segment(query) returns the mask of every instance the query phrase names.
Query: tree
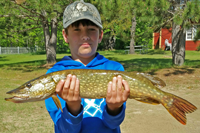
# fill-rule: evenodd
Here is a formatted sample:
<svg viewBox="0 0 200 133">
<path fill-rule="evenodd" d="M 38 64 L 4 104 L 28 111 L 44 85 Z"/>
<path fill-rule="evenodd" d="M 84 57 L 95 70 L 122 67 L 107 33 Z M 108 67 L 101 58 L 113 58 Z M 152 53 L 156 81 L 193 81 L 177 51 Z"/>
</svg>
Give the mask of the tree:
<svg viewBox="0 0 200 133">
<path fill-rule="evenodd" d="M 199 22 L 200 18 L 200 1 L 198 0 L 158 0 L 160 1 L 155 0 L 149 1 L 151 0 L 144 0 L 143 3 L 146 3 L 148 10 L 142 10 L 146 13 L 142 13 L 145 14 L 141 16 L 141 20 L 142 19 L 144 18 L 144 20 L 148 19 L 151 26 L 152 29 L 153 27 L 154 32 L 160 31 L 162 27 L 172 27 L 172 60 L 173 64 L 178 65 L 183 65 L 185 58 L 185 32 L 187 28 L 191 27 L 194 22 Z"/>
<path fill-rule="evenodd" d="M 1 16 L 2 17 L 9 17 L 14 21 L 18 19 L 15 18 L 25 19 L 27 21 L 23 21 L 17 20 L 22 24 L 20 25 L 24 25 L 27 29 L 22 30 L 27 31 L 31 29 L 42 28 L 43 30 L 45 46 L 47 58 L 47 63 L 55 63 L 56 61 L 56 54 L 57 34 L 57 30 L 58 26 L 62 24 L 61 22 L 62 18 L 61 17 L 66 6 L 74 1 L 72 0 L 53 0 L 55 1 L 47 0 L 29 0 L 25 2 L 22 2 L 25 0 L 19 0 L 15 1 L 11 0 L 4 0 L 0 2 L 1 5 L 3 5 L 3 10 L 0 11 L 5 15 Z M 21 31 L 22 31 L 21 26 L 16 30 Z"/>
<path fill-rule="evenodd" d="M 171 2 L 171 10 L 174 17 L 173 21 L 172 34 L 172 58 L 173 64 L 178 65 L 180 66 L 184 64 L 185 58 L 185 53 L 186 29 L 192 26 L 192 22 L 199 22 L 200 18 L 200 1 L 198 0 L 174 0 L 169 2 Z"/>
<path fill-rule="evenodd" d="M 148 24 L 150 26 L 146 30 L 142 35 L 140 35 L 139 34 L 141 40 L 141 37 L 146 38 L 147 33 L 152 31 L 152 29 L 156 29 L 157 26 L 164 21 L 165 16 L 164 15 L 169 6 L 168 2 L 167 2 L 164 0 L 142 0 L 144 1 L 138 0 L 133 0 L 135 1 L 130 0 L 128 3 L 129 7 L 129 12 L 132 14 L 130 15 L 132 19 L 131 22 L 132 22 L 131 29 L 131 36 L 130 49 L 130 53 L 133 54 L 134 52 L 135 39 L 136 41 L 138 36 L 138 35 L 135 35 L 135 33 L 137 26 L 138 23 Z"/>
<path fill-rule="evenodd" d="M 137 35 L 135 35 L 136 28 L 136 13 L 142 10 L 144 10 L 143 9 L 140 3 L 141 3 L 140 0 L 128 0 L 124 1 L 118 0 L 104 0 L 98 1 L 96 0 L 96 1 L 92 3 L 95 4 L 98 8 L 100 12 L 102 19 L 104 30 L 104 37 L 103 41 L 106 49 L 108 48 L 112 50 L 114 46 L 114 42 L 119 38 L 121 39 L 119 40 L 125 40 L 130 42 L 130 53 L 134 53 L 134 49 L 135 41 Z M 142 24 L 147 24 L 145 23 L 144 23 Z"/>
<path fill-rule="evenodd" d="M 129 19 L 127 15 L 127 11 L 126 8 L 127 2 L 125 1 L 126 2 L 119 0 L 99 0 L 101 1 L 96 0 L 95 2 L 93 1 L 91 1 L 98 9 L 101 15 L 103 25 L 104 29 L 104 36 L 103 41 L 105 50 L 106 49 L 110 49 L 112 50 L 114 48 L 116 39 L 117 39 L 117 36 L 120 36 L 122 39 L 125 35 L 125 31 L 130 28 L 131 21 L 129 21 Z"/>
</svg>

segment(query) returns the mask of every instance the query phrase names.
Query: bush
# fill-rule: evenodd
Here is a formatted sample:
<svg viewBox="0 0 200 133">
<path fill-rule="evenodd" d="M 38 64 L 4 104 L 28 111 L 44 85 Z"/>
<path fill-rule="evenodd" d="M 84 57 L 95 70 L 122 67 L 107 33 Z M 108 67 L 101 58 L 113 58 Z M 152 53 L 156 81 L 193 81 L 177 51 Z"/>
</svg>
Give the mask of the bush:
<svg viewBox="0 0 200 133">
<path fill-rule="evenodd" d="M 149 50 L 148 53 L 149 55 L 160 54 L 164 54 L 162 55 L 166 54 L 165 50 L 161 49 L 151 49 L 153 50 Z"/>
<path fill-rule="evenodd" d="M 196 49 L 196 51 L 200 51 L 200 44 L 199 44 Z"/>
</svg>

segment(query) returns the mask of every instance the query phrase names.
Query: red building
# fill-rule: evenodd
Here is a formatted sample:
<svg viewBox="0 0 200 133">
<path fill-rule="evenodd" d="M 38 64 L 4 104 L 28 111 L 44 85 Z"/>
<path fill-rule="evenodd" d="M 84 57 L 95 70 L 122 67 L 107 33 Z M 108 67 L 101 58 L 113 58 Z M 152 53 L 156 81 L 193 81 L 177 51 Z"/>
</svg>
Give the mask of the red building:
<svg viewBox="0 0 200 133">
<path fill-rule="evenodd" d="M 158 33 L 153 33 L 153 42 L 152 47 L 153 49 L 157 49 L 160 48 L 164 50 L 166 47 L 166 43 L 167 41 L 169 45 L 170 44 L 172 43 L 172 28 L 170 29 L 163 29 Z M 186 31 L 186 37 L 185 50 L 188 50 L 195 51 L 200 44 L 200 40 L 195 43 L 193 40 L 195 35 L 196 35 L 196 33 L 197 27 L 195 26 L 191 28 Z"/>
</svg>

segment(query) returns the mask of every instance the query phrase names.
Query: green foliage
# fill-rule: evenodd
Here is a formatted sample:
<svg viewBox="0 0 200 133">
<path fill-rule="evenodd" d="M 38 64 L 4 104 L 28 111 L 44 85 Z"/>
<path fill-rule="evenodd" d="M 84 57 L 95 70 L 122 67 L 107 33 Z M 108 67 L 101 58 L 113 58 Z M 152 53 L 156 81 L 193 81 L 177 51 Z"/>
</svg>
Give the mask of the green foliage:
<svg viewBox="0 0 200 133">
<path fill-rule="evenodd" d="M 141 45 L 148 44 L 151 48 L 152 40 L 152 31 L 159 31 L 161 27 L 166 26 L 171 27 L 170 22 L 172 21 L 167 21 L 171 19 L 178 24 L 182 23 L 183 20 L 192 20 L 186 22 L 185 27 L 191 27 L 191 22 L 198 22 L 200 19 L 200 7 L 199 0 L 195 0 L 187 2 L 185 6 L 178 9 L 174 14 L 170 13 L 172 10 L 173 3 L 168 0 L 124 0 L 126 1 L 118 0 L 85 0 L 85 2 L 89 2 L 95 5 L 98 9 L 101 15 L 102 20 L 104 29 L 104 39 L 106 39 L 113 35 L 115 36 L 116 42 L 115 49 L 122 49 L 130 43 L 130 35 L 131 19 L 136 15 L 137 24 L 135 34 L 135 39 L 136 45 Z M 64 9 L 68 4 L 73 2 L 75 0 L 28 0 L 21 5 L 17 5 L 14 1 L 2 0 L 0 2 L 0 14 L 9 15 L 9 17 L 0 17 L 0 46 L 29 46 L 29 47 L 37 45 L 37 46 L 44 47 L 44 35 L 41 22 L 44 20 L 48 20 L 48 25 L 50 26 L 52 18 L 57 17 L 58 21 L 57 43 L 57 47 L 58 51 L 67 51 L 69 45 L 65 43 L 62 36 L 62 14 Z M 47 12 L 43 19 L 42 14 L 43 11 Z M 103 47 L 103 41 L 100 45 L 100 48 Z M 23 15 L 26 17 L 19 17 L 19 15 Z M 166 24 L 164 23 L 169 22 Z"/>
<path fill-rule="evenodd" d="M 28 0 L 22 4 L 21 5 L 17 5 L 14 1 L 3 0 L 1 1 L 0 2 L 0 14 L 7 15 L 7 16 L 0 17 L 0 28 L 1 26 L 0 35 L 0 46 L 8 47 L 13 46 L 34 47 L 36 46 L 40 48 L 40 52 L 38 53 L 45 53 L 45 43 L 44 39 L 45 37 L 43 30 L 43 26 L 42 28 L 43 21 L 47 21 L 47 24 L 49 28 L 49 32 L 51 33 L 51 26 L 52 18 L 58 17 L 57 18 L 58 21 L 57 26 L 58 31 L 57 34 L 57 52 L 64 51 L 66 52 L 69 48 L 67 43 L 66 45 L 65 43 L 62 36 L 62 16 L 64 9 L 69 3 L 73 2 L 73 0 L 53 0 L 55 1 L 49 0 Z"/>
<path fill-rule="evenodd" d="M 138 18 L 138 23 L 137 23 L 135 35 L 136 35 L 135 39 L 136 45 L 148 45 L 149 47 L 150 49 L 152 44 L 152 39 L 153 29 L 151 29 L 148 22 L 144 22 L 140 21 L 139 20 Z"/>
<path fill-rule="evenodd" d="M 176 11 L 174 13 L 173 18 L 174 16 L 173 22 L 174 22 L 179 25 L 180 25 L 184 22 L 185 22 L 184 27 L 185 28 L 191 27 L 193 24 L 194 23 L 199 23 L 200 17 L 200 2 L 199 0 L 195 0 L 189 1 L 183 0 L 181 5 L 177 6 Z M 171 5 L 172 6 L 174 6 L 172 2 Z M 171 11 L 173 11 L 172 9 Z"/>
<path fill-rule="evenodd" d="M 189 19 L 193 22 L 199 22 L 200 18 L 200 1 L 198 0 L 194 0 L 192 1 L 188 1 L 186 4 L 186 8 L 184 10 L 183 15 L 182 15 L 184 19 Z"/>
<path fill-rule="evenodd" d="M 146 1 L 134 0 L 128 0 L 124 1 L 118 0 L 112 0 L 106 1 L 108 0 L 103 0 L 99 2 L 96 5 L 99 10 L 101 14 L 104 30 L 104 39 L 108 39 L 109 37 L 114 35 L 116 39 L 116 42 L 115 49 L 122 49 L 126 46 L 130 44 L 130 29 L 132 24 L 132 20 L 133 16 L 138 16 L 137 19 L 137 24 L 135 36 L 136 44 L 137 45 L 151 44 L 152 36 L 152 30 L 149 25 L 150 25 L 149 21 L 148 14 L 145 7 L 144 6 L 145 4 L 148 10 L 148 4 L 150 4 L 151 8 L 151 12 L 154 7 L 154 6 L 150 0 Z M 103 46 L 102 42 L 99 47 L 103 47 Z M 146 14 L 146 20 L 144 19 L 145 17 L 145 12 Z"/>
<path fill-rule="evenodd" d="M 32 29 L 33 27 L 34 21 L 30 19 L 24 19 L 22 16 L 22 10 L 20 10 L 20 7 L 15 4 L 11 2 L 6 1 L 5 4 L 0 4 L 1 9 L 3 8 L 4 10 L 0 10 L 3 14 L 4 15 L 8 15 L 8 17 L 1 17 L 0 20 L 0 26 L 4 27 L 4 30 L 2 30 L 3 34 L 0 35 L 0 38 L 3 39 L 3 43 L 0 44 L 2 46 L 32 46 L 36 44 L 35 40 L 41 40 L 41 34 L 40 36 L 41 31 L 33 29 L 32 31 L 26 29 Z M 6 23 L 1 23 L 4 22 Z M 2 2 L 4 2 L 3 0 Z"/>
<path fill-rule="evenodd" d="M 196 49 L 196 51 L 200 51 L 200 44 L 199 44 Z"/>
<path fill-rule="evenodd" d="M 194 38 L 194 42 L 198 42 L 196 41 L 200 40 L 200 26 L 197 30 L 196 35 Z"/>
<path fill-rule="evenodd" d="M 148 22 L 150 27 L 155 31 L 160 30 L 160 27 L 162 27 L 163 23 L 168 20 L 171 16 L 167 12 L 168 8 L 169 10 L 170 4 L 167 0 L 144 0 L 146 1 L 142 1 L 141 0 L 140 5 L 143 5 L 139 8 L 144 8 L 144 10 L 142 10 L 138 13 L 138 17 L 139 16 L 141 21 L 144 22 Z M 138 7 L 137 9 L 139 9 Z"/>
<path fill-rule="evenodd" d="M 49 0 L 30 0 L 21 5 L 18 5 L 13 2 L 7 2 L 4 0 L 1 3 L 2 8 L 7 9 L 5 10 L 0 10 L 4 14 L 12 14 L 12 17 L 6 18 L 1 18 L 6 20 L 10 22 L 4 24 L 2 23 L 0 24 L 8 30 L 2 32 L 6 33 L 4 38 L 6 38 L 1 41 L 7 40 L 3 43 L 0 44 L 3 46 L 31 46 L 35 45 L 39 46 L 44 47 L 44 39 L 41 22 L 43 18 L 41 18 L 42 13 L 45 9 L 46 13 L 45 18 L 48 18 L 50 25 L 50 20 L 55 17 L 60 13 L 61 14 L 68 3 L 73 2 L 72 0 L 65 1 L 63 0 L 61 1 L 57 0 L 53 1 Z M 117 41 L 116 45 L 116 49 L 124 48 L 125 45 L 129 45 L 130 39 L 130 34 L 131 20 L 134 15 L 138 16 L 138 25 L 136 31 L 136 44 L 139 45 L 146 43 L 151 44 L 151 35 L 152 29 L 149 29 L 149 25 L 152 24 L 148 22 L 149 18 L 146 16 L 154 14 L 152 12 L 155 5 L 158 4 L 158 0 L 151 1 L 149 0 L 144 1 L 136 0 L 128 0 L 124 1 L 118 0 L 85 0 L 86 2 L 90 2 L 96 6 L 101 14 L 105 34 L 104 38 L 114 35 Z M 62 33 L 58 32 L 57 38 L 58 36 L 57 48 L 59 49 L 65 47 L 65 43 L 62 37 Z M 58 31 L 62 31 L 62 18 L 58 17 L 59 20 L 58 25 Z M 30 17 L 20 18 L 16 16 L 23 14 Z M 32 29 L 30 30 L 23 30 L 25 29 Z M 8 10 L 8 9 L 12 8 L 12 10 Z"/>
</svg>

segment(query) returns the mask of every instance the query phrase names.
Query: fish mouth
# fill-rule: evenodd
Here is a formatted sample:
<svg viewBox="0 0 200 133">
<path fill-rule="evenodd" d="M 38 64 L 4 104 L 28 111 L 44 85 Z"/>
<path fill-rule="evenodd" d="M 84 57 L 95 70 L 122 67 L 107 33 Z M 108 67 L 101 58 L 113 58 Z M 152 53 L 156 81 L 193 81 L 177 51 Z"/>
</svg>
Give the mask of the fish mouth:
<svg viewBox="0 0 200 133">
<path fill-rule="evenodd" d="M 14 97 L 6 98 L 4 99 L 7 101 L 9 101 L 15 103 L 22 103 L 23 101 L 21 97 L 13 96 Z"/>
<path fill-rule="evenodd" d="M 7 92 L 5 93 L 7 94 L 11 94 L 15 91 L 12 90 Z"/>
<path fill-rule="evenodd" d="M 13 90 L 6 92 L 6 94 L 14 95 L 14 94 L 19 92 L 20 90 L 24 88 L 24 87 L 21 86 Z"/>
</svg>

